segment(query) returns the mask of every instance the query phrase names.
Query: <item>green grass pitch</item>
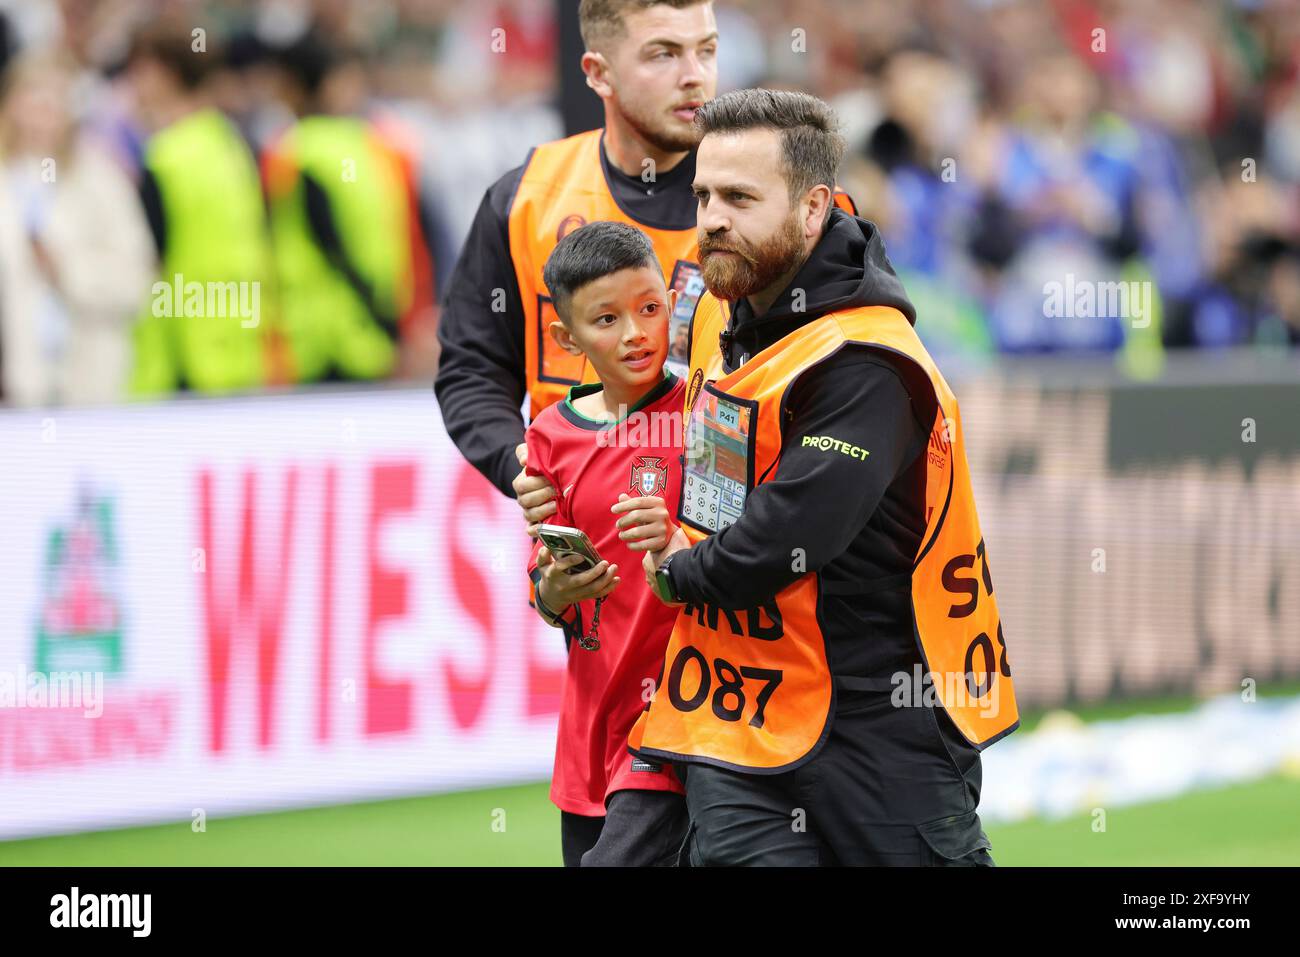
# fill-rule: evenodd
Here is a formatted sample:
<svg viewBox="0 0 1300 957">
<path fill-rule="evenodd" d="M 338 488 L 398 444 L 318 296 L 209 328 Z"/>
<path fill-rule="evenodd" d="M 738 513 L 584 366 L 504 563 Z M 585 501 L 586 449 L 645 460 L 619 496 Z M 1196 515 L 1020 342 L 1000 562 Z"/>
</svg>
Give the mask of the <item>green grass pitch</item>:
<svg viewBox="0 0 1300 957">
<path fill-rule="evenodd" d="M 188 822 L 0 843 L 0 866 L 300 865 L 559 866 L 559 812 L 549 803 L 547 784 L 530 785 L 208 820 L 205 832 L 195 833 Z M 1300 866 L 1300 776 L 1279 775 L 1246 784 L 1188 794 L 1171 800 L 1108 810 L 1105 831 L 1094 831 L 1090 815 L 986 827 L 999 866 Z M 1106 703 L 1074 711 L 1085 721 L 1185 710 L 1196 703 L 1192 698 L 1171 698 Z M 1297 694 L 1300 686 L 1293 683 L 1260 690 L 1261 695 Z M 1023 722 L 1025 731 L 1035 726 L 1041 715 L 1031 715 Z"/>
<path fill-rule="evenodd" d="M 559 813 L 548 801 L 546 784 L 212 820 L 202 834 L 193 832 L 188 822 L 0 843 L 0 864 L 49 866 L 156 865 L 381 865 L 554 866 L 559 864 Z M 1190 794 L 1174 800 L 1110 810 L 1104 832 L 1094 832 L 1090 816 L 987 827 L 998 865 L 1116 865 L 1121 866 L 1300 865 L 1300 780 L 1279 776 L 1244 785 Z"/>
</svg>

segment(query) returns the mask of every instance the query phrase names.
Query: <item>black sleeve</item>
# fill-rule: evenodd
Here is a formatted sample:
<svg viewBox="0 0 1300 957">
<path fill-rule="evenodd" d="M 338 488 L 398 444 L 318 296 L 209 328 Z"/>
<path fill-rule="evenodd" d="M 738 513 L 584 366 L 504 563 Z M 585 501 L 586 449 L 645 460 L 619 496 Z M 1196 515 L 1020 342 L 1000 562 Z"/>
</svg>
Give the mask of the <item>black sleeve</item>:
<svg viewBox="0 0 1300 957">
<path fill-rule="evenodd" d="M 165 218 L 163 211 L 161 195 L 156 178 L 150 169 L 146 167 L 142 170 L 139 186 L 139 193 L 146 220 L 155 243 L 155 249 L 159 260 L 163 258 L 166 240 Z"/>
<path fill-rule="evenodd" d="M 757 486 L 748 496 L 740 519 L 721 532 L 706 538 L 673 560 L 669 573 L 678 596 L 692 603 L 704 602 L 727 610 L 759 606 L 806 572 L 816 571 L 844 552 L 864 528 L 889 485 L 923 452 L 928 435 L 919 409 L 894 364 L 860 347 L 850 347 L 804 374 L 791 389 L 781 457 L 774 478 Z"/>
<path fill-rule="evenodd" d="M 305 205 L 309 226 L 316 241 L 335 270 L 341 274 L 365 306 L 378 325 L 393 339 L 397 338 L 398 319 L 389 309 L 380 306 L 373 289 L 349 259 L 336 226 L 328 195 L 323 187 L 311 176 L 303 171 L 301 175 L 304 192 Z"/>
<path fill-rule="evenodd" d="M 520 410 L 526 394 L 524 316 L 508 242 L 508 210 L 524 168 L 520 167 L 508 173 L 489 189 L 482 202 L 449 282 L 438 329 L 441 357 L 434 387 L 446 430 L 467 460 L 504 494 L 513 497 L 511 482 L 519 469 L 513 449 L 524 440 L 524 425 Z M 494 302 L 505 308 L 494 312 Z"/>
</svg>

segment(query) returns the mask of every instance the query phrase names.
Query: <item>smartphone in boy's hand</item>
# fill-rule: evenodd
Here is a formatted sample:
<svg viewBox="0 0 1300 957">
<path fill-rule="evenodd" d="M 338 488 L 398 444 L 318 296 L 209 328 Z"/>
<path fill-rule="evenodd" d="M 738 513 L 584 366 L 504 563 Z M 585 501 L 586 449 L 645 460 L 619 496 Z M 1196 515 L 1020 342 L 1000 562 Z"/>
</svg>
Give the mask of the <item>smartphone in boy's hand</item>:
<svg viewBox="0 0 1300 957">
<path fill-rule="evenodd" d="M 544 523 L 538 527 L 538 539 L 546 546 L 557 561 L 569 556 L 577 556 L 580 560 L 567 568 L 570 574 L 588 571 L 600 564 L 601 558 L 586 533 L 579 529 L 571 527 Z"/>
</svg>

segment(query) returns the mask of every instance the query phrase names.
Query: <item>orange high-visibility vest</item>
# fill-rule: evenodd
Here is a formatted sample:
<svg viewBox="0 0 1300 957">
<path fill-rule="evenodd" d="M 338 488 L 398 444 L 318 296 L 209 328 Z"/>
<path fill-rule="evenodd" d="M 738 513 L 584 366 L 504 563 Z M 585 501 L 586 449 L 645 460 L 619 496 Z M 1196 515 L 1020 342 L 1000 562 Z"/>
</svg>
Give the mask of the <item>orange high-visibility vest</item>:
<svg viewBox="0 0 1300 957">
<path fill-rule="evenodd" d="M 727 375 L 717 342 L 727 322 L 719 301 L 705 292 L 694 317 L 682 494 L 678 518 L 693 545 L 739 519 L 746 494 L 779 474 L 783 400 L 794 379 L 847 344 L 857 343 L 907 358 L 925 374 L 938 404 L 927 452 L 926 529 L 912 571 L 912 601 L 919 649 L 933 686 L 912 689 L 903 702 L 907 706 L 942 705 L 967 740 L 980 750 L 1016 728 L 1018 713 L 985 548 L 976 514 L 957 400 L 904 315 L 891 307 L 873 306 L 832 313 L 804 325 Z M 667 648 L 663 680 L 629 737 L 629 747 L 644 756 L 700 762 L 766 774 L 789 770 L 811 757 L 829 731 L 834 691 L 819 614 L 820 575 L 809 571 L 758 608 L 735 610 L 687 604 L 679 616 Z M 834 437 L 806 437 L 831 454 L 869 455 L 870 450 L 843 447 Z M 834 503 L 809 501 L 808 508 L 834 508 Z"/>
<path fill-rule="evenodd" d="M 696 227 L 680 230 L 657 229 L 632 219 L 615 201 L 605 177 L 600 155 L 601 128 L 538 146 L 530 152 L 508 216 L 508 241 L 525 317 L 526 375 L 531 417 L 565 396 L 570 386 L 598 380 L 584 357 L 568 354 L 555 343 L 548 328 L 558 317 L 541 277 L 545 262 L 564 234 L 594 221 L 616 221 L 635 226 L 650 236 L 669 288 L 679 289 L 679 299 L 672 328 L 688 324 L 701 286 Z M 844 193 L 836 192 L 835 204 L 853 214 L 853 201 Z"/>
<path fill-rule="evenodd" d="M 541 276 L 547 258 L 563 236 L 584 224 L 602 220 L 623 222 L 643 230 L 652 241 L 669 286 L 685 277 L 699 275 L 696 232 L 694 226 L 681 230 L 654 229 L 632 219 L 617 204 L 606 181 L 600 158 L 600 128 L 536 147 L 529 156 L 510 209 L 508 224 L 509 245 L 525 316 L 526 375 L 532 417 L 566 395 L 570 386 L 598 380 L 584 357 L 567 354 L 554 341 L 548 326 L 558 318 Z M 681 304 L 686 316 L 694 302 Z"/>
</svg>

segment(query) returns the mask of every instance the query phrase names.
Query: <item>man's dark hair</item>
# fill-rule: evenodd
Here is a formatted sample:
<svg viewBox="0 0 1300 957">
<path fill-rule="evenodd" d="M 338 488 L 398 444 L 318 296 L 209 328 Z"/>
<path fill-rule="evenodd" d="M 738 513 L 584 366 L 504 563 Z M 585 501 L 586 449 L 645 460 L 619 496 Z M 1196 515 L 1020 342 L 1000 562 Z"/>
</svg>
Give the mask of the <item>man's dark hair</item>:
<svg viewBox="0 0 1300 957">
<path fill-rule="evenodd" d="M 678 9 L 688 8 L 711 0 L 581 0 L 579 7 L 579 28 L 587 50 L 596 50 L 598 46 L 615 39 L 620 39 L 627 33 L 623 18 L 627 12 L 644 10 L 657 5 L 663 5 Z"/>
<path fill-rule="evenodd" d="M 845 141 L 839 130 L 838 120 L 832 108 L 822 100 L 806 93 L 763 89 L 745 89 L 724 94 L 697 109 L 694 123 L 701 134 L 741 132 L 758 128 L 772 129 L 781 133 L 782 172 L 786 180 L 792 202 L 815 185 L 825 185 L 834 191 L 838 169 L 845 153 Z"/>
<path fill-rule="evenodd" d="M 144 60 L 155 60 L 172 74 L 183 88 L 191 92 L 197 90 L 212 73 L 223 64 L 224 49 L 216 38 L 210 35 L 204 37 L 205 49 L 196 51 L 194 47 L 195 39 L 190 27 L 173 18 L 149 22 L 140 27 L 132 37 L 127 60 L 128 65 Z"/>
<path fill-rule="evenodd" d="M 0 9 L 0 80 L 2 82 L 6 66 L 17 50 L 17 40 L 7 15 L 4 11 Z"/>
<path fill-rule="evenodd" d="M 299 84 L 306 95 L 312 98 L 317 97 L 327 76 L 332 72 L 354 62 L 364 62 L 360 51 L 331 42 L 318 30 L 313 27 L 289 43 L 273 48 L 271 56 L 272 62 Z"/>
<path fill-rule="evenodd" d="M 628 224 L 610 221 L 599 221 L 582 226 L 562 238 L 548 258 L 543 270 L 543 280 L 561 319 L 566 325 L 571 321 L 568 314 L 572 296 L 583 286 L 617 271 L 644 267 L 660 269 L 659 261 L 651 240 L 644 232 Z"/>
</svg>

